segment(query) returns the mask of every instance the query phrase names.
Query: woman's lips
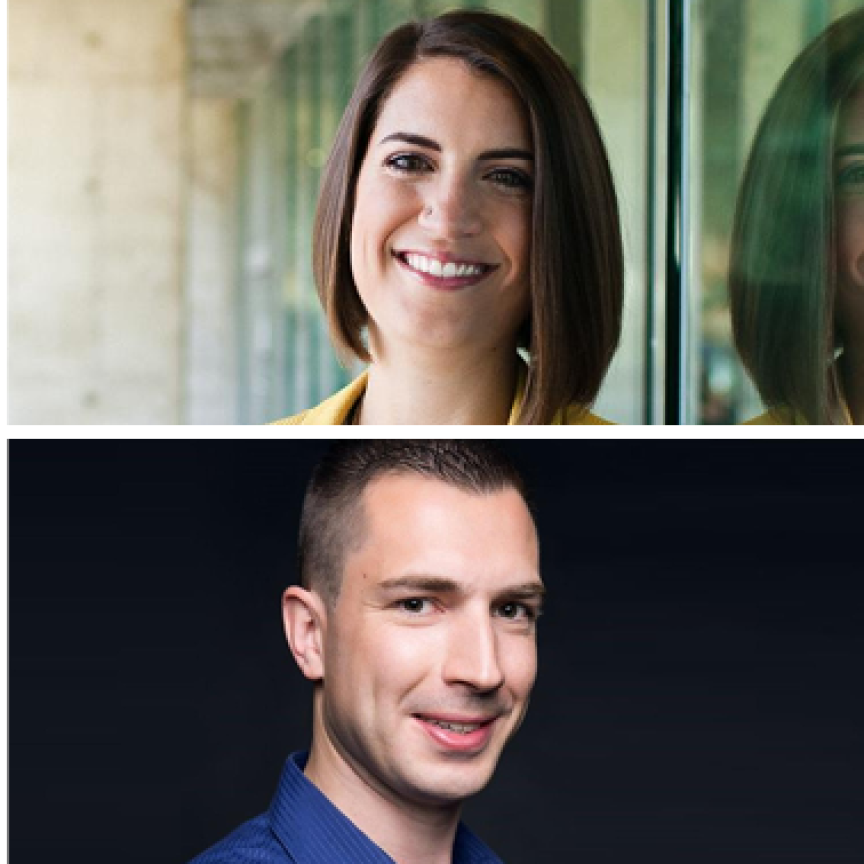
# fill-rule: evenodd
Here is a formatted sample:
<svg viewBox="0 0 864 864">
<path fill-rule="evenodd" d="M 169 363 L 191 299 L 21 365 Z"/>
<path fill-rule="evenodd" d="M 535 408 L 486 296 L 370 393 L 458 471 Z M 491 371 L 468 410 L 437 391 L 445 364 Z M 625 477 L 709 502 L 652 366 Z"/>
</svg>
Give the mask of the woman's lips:
<svg viewBox="0 0 864 864">
<path fill-rule="evenodd" d="M 445 749 L 453 752 L 466 753 L 479 752 L 487 745 L 492 736 L 495 722 L 497 718 L 491 718 L 472 723 L 457 723 L 440 720 L 433 716 L 415 715 L 415 719 L 428 736 L 437 744 Z"/>
<path fill-rule="evenodd" d="M 477 284 L 485 279 L 497 269 L 497 265 L 491 265 L 459 260 L 443 261 L 439 258 L 433 258 L 408 252 L 394 252 L 393 256 L 399 265 L 413 277 L 425 285 L 441 290 L 456 290 Z M 426 262 L 434 261 L 442 271 L 440 276 L 413 266 L 411 262 L 418 263 L 418 257 Z M 461 275 L 457 275 L 460 268 L 474 270 Z"/>
</svg>

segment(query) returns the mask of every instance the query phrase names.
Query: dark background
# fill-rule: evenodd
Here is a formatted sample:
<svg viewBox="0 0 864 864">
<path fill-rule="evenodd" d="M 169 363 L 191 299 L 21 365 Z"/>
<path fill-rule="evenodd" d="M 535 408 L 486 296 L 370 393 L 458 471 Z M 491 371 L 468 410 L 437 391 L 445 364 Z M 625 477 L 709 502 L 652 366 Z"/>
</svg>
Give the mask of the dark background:
<svg viewBox="0 0 864 864">
<path fill-rule="evenodd" d="M 535 492 L 549 605 L 540 628 L 540 675 L 526 725 L 509 747 L 489 788 L 466 807 L 467 822 L 511 864 L 550 862 L 864 862 L 864 628 L 862 466 L 858 442 L 660 442 L 538 441 L 508 443 Z M 310 691 L 283 644 L 279 597 L 293 579 L 296 532 L 304 484 L 325 444 L 313 441 L 13 442 L 10 446 L 10 857 L 14 864 L 50 862 L 184 862 L 269 805 L 285 756 L 309 743 Z"/>
</svg>

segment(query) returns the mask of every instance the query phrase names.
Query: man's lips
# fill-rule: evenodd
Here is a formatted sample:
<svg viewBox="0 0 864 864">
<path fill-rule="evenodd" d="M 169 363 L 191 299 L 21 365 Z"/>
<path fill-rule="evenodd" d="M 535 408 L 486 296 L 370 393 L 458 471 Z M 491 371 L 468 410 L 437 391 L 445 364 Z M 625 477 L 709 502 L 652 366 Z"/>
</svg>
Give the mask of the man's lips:
<svg viewBox="0 0 864 864">
<path fill-rule="evenodd" d="M 414 717 L 420 726 L 435 743 L 449 751 L 467 753 L 481 751 L 491 738 L 498 715 L 488 716 L 453 714 L 439 714 L 415 714 Z"/>
</svg>

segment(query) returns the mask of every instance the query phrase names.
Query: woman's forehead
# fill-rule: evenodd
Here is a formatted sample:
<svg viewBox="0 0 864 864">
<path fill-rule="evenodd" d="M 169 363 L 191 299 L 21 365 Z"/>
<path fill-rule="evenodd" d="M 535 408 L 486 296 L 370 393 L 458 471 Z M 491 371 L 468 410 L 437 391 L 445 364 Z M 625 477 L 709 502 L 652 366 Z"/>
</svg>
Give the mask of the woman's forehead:
<svg viewBox="0 0 864 864">
<path fill-rule="evenodd" d="M 837 151 L 856 146 L 864 146 L 864 83 L 857 86 L 843 104 L 840 111 L 836 147 Z"/>
<path fill-rule="evenodd" d="M 419 132 L 434 140 L 448 132 L 474 133 L 483 139 L 484 146 L 530 146 L 531 138 L 527 114 L 521 102 L 506 82 L 495 76 L 472 69 L 464 61 L 454 58 L 428 58 L 413 63 L 398 80 L 381 107 L 373 134 L 377 143 L 380 138 L 397 131 Z"/>
</svg>

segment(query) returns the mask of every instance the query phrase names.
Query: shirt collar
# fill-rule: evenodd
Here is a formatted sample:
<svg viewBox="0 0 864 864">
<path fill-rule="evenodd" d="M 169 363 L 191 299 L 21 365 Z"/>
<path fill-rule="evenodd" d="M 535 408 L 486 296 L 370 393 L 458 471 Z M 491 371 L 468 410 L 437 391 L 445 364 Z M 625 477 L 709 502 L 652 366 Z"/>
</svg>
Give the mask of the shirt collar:
<svg viewBox="0 0 864 864">
<path fill-rule="evenodd" d="M 271 829 L 291 859 L 299 864 L 332 864 L 336 862 L 351 862 L 355 864 L 394 864 L 393 859 L 376 845 L 317 789 L 303 774 L 309 752 L 297 752 L 287 760 L 268 814 Z M 468 829 L 459 823 L 454 844 L 453 864 L 501 864 L 500 860 Z"/>
</svg>

